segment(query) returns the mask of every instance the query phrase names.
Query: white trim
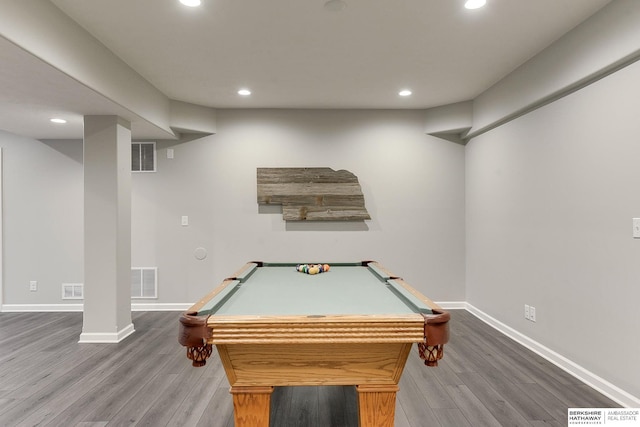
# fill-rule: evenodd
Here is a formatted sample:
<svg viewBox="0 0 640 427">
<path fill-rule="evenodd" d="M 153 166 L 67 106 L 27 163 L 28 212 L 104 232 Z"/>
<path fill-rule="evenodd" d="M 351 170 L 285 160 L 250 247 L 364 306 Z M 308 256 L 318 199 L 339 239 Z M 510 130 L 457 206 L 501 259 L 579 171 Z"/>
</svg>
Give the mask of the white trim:
<svg viewBox="0 0 640 427">
<path fill-rule="evenodd" d="M 83 344 L 86 343 L 119 343 L 127 337 L 135 332 L 133 322 L 119 331 L 115 333 L 88 333 L 82 332 L 78 342 Z"/>
<path fill-rule="evenodd" d="M 3 304 L 0 308 L 1 312 L 83 312 L 83 303 L 71 303 L 69 304 Z"/>
<path fill-rule="evenodd" d="M 132 311 L 184 311 L 190 308 L 194 303 L 165 303 L 137 302 L 131 302 Z"/>
<path fill-rule="evenodd" d="M 440 306 L 442 308 L 448 310 L 457 309 L 461 309 L 466 310 L 467 308 L 467 303 L 463 301 L 455 301 L 451 302 L 436 302 L 436 304 Z"/>
<path fill-rule="evenodd" d="M 547 360 L 588 385 L 592 388 L 620 404 L 625 407 L 632 408 L 636 408 L 640 407 L 640 398 L 634 396 L 570 360 L 539 343 L 483 312 L 472 305 L 467 303 L 465 309 L 495 329 Z"/>
<path fill-rule="evenodd" d="M 70 303 L 68 304 L 6 304 L 0 307 L 0 312 L 83 312 L 83 303 Z M 131 310 L 135 312 L 142 311 L 187 311 L 194 303 L 164 303 L 142 302 L 131 302 Z M 437 302 L 438 305 L 444 309 L 466 309 L 468 305 L 464 302 Z"/>
<path fill-rule="evenodd" d="M 70 303 L 68 304 L 5 304 L 0 307 L 0 312 L 83 312 L 83 303 Z M 131 303 L 131 311 L 185 311 L 194 304 L 192 303 Z"/>
</svg>

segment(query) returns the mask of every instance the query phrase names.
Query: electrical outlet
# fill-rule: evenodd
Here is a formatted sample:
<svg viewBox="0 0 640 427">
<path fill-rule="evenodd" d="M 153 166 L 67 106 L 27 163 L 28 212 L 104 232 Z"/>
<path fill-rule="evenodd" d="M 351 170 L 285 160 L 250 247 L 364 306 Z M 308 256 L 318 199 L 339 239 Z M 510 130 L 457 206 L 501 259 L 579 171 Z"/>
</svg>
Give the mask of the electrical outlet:
<svg viewBox="0 0 640 427">
<path fill-rule="evenodd" d="M 524 315 L 525 319 L 530 320 L 530 306 L 526 304 L 524 306 Z"/>
<path fill-rule="evenodd" d="M 532 322 L 536 322 L 536 308 L 532 306 L 530 308 L 530 319 Z"/>
<path fill-rule="evenodd" d="M 29 288 L 31 292 L 33 292 L 37 291 L 37 281 L 30 281 Z"/>
</svg>

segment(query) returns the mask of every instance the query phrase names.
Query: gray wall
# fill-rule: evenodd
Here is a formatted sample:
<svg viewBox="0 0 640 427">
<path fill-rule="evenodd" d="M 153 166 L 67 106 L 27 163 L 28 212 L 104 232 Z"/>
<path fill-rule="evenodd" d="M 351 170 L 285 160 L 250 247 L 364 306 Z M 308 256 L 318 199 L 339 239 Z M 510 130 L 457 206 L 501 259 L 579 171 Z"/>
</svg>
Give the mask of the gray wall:
<svg viewBox="0 0 640 427">
<path fill-rule="evenodd" d="M 4 283 L 3 304 L 42 304 L 61 303 L 61 283 L 83 283 L 83 186 L 82 141 L 55 141 L 41 142 L 0 131 L 0 146 L 3 150 L 3 220 L 4 244 L 3 277 Z M 29 292 L 29 281 L 38 281 L 38 292 Z"/>
<path fill-rule="evenodd" d="M 158 267 L 159 297 L 156 303 L 192 303 L 249 260 L 314 262 L 376 259 L 437 301 L 464 301 L 464 147 L 423 134 L 423 114 L 418 111 L 352 111 L 222 110 L 218 112 L 218 134 L 185 143 L 158 141 L 158 172 L 133 174 L 132 215 L 132 267 Z M 4 305 L 61 304 L 61 282 L 83 282 L 82 249 L 82 143 L 78 141 L 52 141 L 45 143 L 2 133 L 0 143 L 4 149 L 5 179 L 5 280 Z M 259 213 L 256 197 L 256 167 L 321 166 L 350 170 L 358 176 L 372 220 L 362 223 L 286 224 L 279 213 Z M 194 251 L 201 246 L 209 255 L 202 261 L 195 259 Z M 29 280 L 39 281 L 39 291 L 29 292 Z M 182 215 L 189 215 L 189 227 L 179 225 Z M 166 148 L 174 148 L 174 159 L 167 159 Z"/>
<path fill-rule="evenodd" d="M 635 63 L 581 90 L 474 139 L 466 146 L 466 242 L 467 257 L 466 298 L 469 303 L 507 325 L 636 396 L 640 396 L 640 371 L 637 364 L 640 347 L 637 330 L 640 323 L 640 239 L 632 239 L 632 217 L 640 217 L 640 168 L 637 163 L 640 155 L 637 132 L 640 78 L 640 63 Z M 537 308 L 537 323 L 525 321 L 523 313 L 524 303 Z"/>
<path fill-rule="evenodd" d="M 464 147 L 424 135 L 421 112 L 410 111 L 364 111 L 218 110 L 216 135 L 180 144 L 158 143 L 158 173 L 134 175 L 133 232 L 133 266 L 158 266 L 161 280 L 160 302 L 193 302 L 246 262 L 252 260 L 316 262 L 373 259 L 378 260 L 435 299 L 441 301 L 464 301 Z M 256 199 L 256 167 L 302 167 L 321 166 L 349 170 L 358 176 L 372 220 L 362 223 L 286 224 L 279 213 L 260 213 Z M 202 262 L 195 259 L 194 250 L 204 247 L 209 255 Z M 189 227 L 182 227 L 179 222 L 182 215 L 189 215 Z M 166 148 L 174 148 L 174 159 L 167 159 Z"/>
</svg>

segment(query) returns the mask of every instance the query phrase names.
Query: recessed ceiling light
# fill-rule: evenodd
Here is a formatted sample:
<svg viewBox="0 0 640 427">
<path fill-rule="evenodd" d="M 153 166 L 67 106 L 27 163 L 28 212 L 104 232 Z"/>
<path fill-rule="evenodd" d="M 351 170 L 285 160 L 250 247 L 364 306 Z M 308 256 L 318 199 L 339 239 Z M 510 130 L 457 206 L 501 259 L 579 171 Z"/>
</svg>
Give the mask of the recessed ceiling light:
<svg viewBox="0 0 640 427">
<path fill-rule="evenodd" d="M 201 1 L 199 0 L 179 0 L 183 5 L 191 7 L 196 7 L 201 5 Z"/>
<path fill-rule="evenodd" d="M 465 8 L 470 9 L 477 9 L 482 7 L 486 5 L 486 0 L 467 0 L 465 4 Z"/>
<path fill-rule="evenodd" d="M 63 119 L 59 118 L 51 118 L 50 121 L 54 123 L 60 124 L 64 124 L 68 122 L 67 121 Z"/>
<path fill-rule="evenodd" d="M 251 91 L 247 89 L 239 89 L 237 93 L 242 96 L 247 96 L 251 95 Z"/>
<path fill-rule="evenodd" d="M 347 4 L 347 3 L 342 0 L 329 0 L 324 3 L 324 6 L 325 10 L 332 11 L 340 11 L 346 8 Z"/>
<path fill-rule="evenodd" d="M 401 96 L 406 97 L 411 95 L 412 93 L 412 91 L 407 89 L 403 90 L 402 90 L 398 93 L 400 97 Z"/>
</svg>

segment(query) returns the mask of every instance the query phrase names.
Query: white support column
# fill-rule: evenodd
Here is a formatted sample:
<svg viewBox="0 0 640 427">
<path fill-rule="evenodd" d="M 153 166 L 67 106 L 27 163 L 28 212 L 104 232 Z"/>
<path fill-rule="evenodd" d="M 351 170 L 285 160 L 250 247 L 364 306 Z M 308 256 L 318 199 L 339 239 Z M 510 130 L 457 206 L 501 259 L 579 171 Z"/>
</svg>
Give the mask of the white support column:
<svg viewBox="0 0 640 427">
<path fill-rule="evenodd" d="M 117 116 L 85 116 L 84 121 L 84 305 L 83 327 L 79 343 L 117 343 L 135 331 L 131 317 L 130 287 L 131 283 L 131 136 L 130 123 Z"/>
</svg>

